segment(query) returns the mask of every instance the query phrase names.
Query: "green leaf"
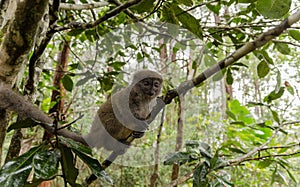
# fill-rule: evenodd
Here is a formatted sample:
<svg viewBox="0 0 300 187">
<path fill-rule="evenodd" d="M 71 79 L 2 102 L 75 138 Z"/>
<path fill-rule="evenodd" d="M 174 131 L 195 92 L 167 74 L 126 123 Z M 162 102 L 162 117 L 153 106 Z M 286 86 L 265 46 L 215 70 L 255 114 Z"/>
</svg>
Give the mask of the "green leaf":
<svg viewBox="0 0 300 187">
<path fill-rule="evenodd" d="M 32 160 L 34 156 L 42 147 L 41 144 L 40 146 L 34 147 L 29 150 L 29 151 L 18 157 L 17 157 L 3 165 L 0 171 L 0 186 L 7 187 L 17 187 L 24 186 L 25 183 L 32 169 Z"/>
<path fill-rule="evenodd" d="M 39 124 L 37 123 L 30 118 L 27 118 L 23 120 L 18 120 L 17 122 L 13 123 L 8 127 L 7 132 L 9 132 L 14 129 L 18 129 L 23 128 L 33 127 Z"/>
<path fill-rule="evenodd" d="M 208 184 L 208 180 L 206 176 L 207 176 L 208 172 L 208 168 L 205 162 L 204 161 L 201 165 L 197 166 L 194 172 L 193 177 L 193 187 L 206 187 Z"/>
<path fill-rule="evenodd" d="M 233 121 L 235 122 L 230 122 L 230 124 L 237 125 L 246 126 L 246 124 L 242 121 Z"/>
<path fill-rule="evenodd" d="M 82 29 L 72 29 L 71 31 L 67 32 L 67 35 L 71 36 L 75 36 L 79 35 L 86 30 Z"/>
<path fill-rule="evenodd" d="M 91 170 L 94 175 L 95 175 L 109 184 L 113 184 L 113 182 L 112 178 L 109 177 L 104 170 L 98 160 L 91 157 L 75 149 L 72 149 L 75 154 L 85 163 L 86 163 Z"/>
<path fill-rule="evenodd" d="M 226 70 L 224 69 L 219 71 L 212 77 L 212 80 L 216 82 L 217 81 L 219 81 L 224 77 L 225 73 Z"/>
<path fill-rule="evenodd" d="M 298 41 L 300 41 L 300 31 L 296 30 L 289 30 L 288 32 L 290 36 L 294 39 Z"/>
<path fill-rule="evenodd" d="M 260 14 L 267 18 L 276 19 L 283 17 L 286 13 L 287 14 L 290 8 L 291 4 L 291 0 L 257 0 L 256 4 L 256 8 Z"/>
<path fill-rule="evenodd" d="M 279 70 L 277 71 L 276 80 L 277 81 L 276 84 L 275 91 L 276 91 L 280 90 L 281 86 L 281 72 Z"/>
<path fill-rule="evenodd" d="M 248 109 L 244 106 L 242 106 L 238 100 L 232 100 L 228 102 L 228 110 L 229 110 L 235 115 L 237 122 L 241 125 L 245 125 L 254 123 L 255 121 L 254 117 L 253 117 Z"/>
<path fill-rule="evenodd" d="M 248 67 L 246 64 L 242 63 L 234 63 L 233 66 L 237 66 L 249 68 Z"/>
<path fill-rule="evenodd" d="M 219 150 L 217 150 L 215 154 L 211 160 L 209 160 L 210 164 L 210 169 L 215 169 L 220 167 L 224 167 L 223 166 L 225 163 L 223 159 L 219 157 Z"/>
<path fill-rule="evenodd" d="M 272 176 L 275 183 L 276 182 L 277 182 L 281 184 L 284 184 L 284 186 L 287 186 L 287 181 L 288 181 L 286 177 L 281 171 L 277 170 L 276 169 L 276 173 L 275 170 Z"/>
<path fill-rule="evenodd" d="M 190 159 L 190 154 L 185 152 L 177 152 L 173 153 L 167 156 L 164 161 L 163 164 L 166 165 L 178 164 L 181 165 L 189 161 Z"/>
<path fill-rule="evenodd" d="M 215 5 L 210 4 L 206 4 L 206 7 L 213 12 L 218 15 L 219 15 L 221 7 L 221 4 L 219 3 Z"/>
<path fill-rule="evenodd" d="M 256 50 L 253 52 L 254 54 L 259 60 L 264 61 L 265 61 L 269 64 L 275 65 L 274 64 L 273 59 L 271 58 L 266 50 Z"/>
<path fill-rule="evenodd" d="M 143 60 L 143 56 L 139 51 L 137 54 L 137 61 L 140 62 Z"/>
<path fill-rule="evenodd" d="M 264 106 L 264 104 L 259 102 L 251 102 L 251 101 L 247 103 L 248 108 L 249 107 L 260 106 Z"/>
<path fill-rule="evenodd" d="M 85 77 L 79 80 L 76 84 L 76 86 L 80 86 L 85 84 L 86 83 L 90 80 L 96 77 L 95 75 L 90 72 L 87 72 L 85 75 Z"/>
<path fill-rule="evenodd" d="M 210 145 L 209 145 L 206 143 L 199 141 L 193 140 L 189 140 L 191 141 L 187 141 L 185 144 L 187 147 L 196 148 L 198 149 L 203 157 L 210 159 L 214 156 L 211 155 L 211 149 Z"/>
<path fill-rule="evenodd" d="M 88 147 L 83 145 L 68 138 L 62 137 L 60 136 L 59 138 L 63 144 L 64 144 L 68 147 L 84 153 L 90 155 L 92 155 L 92 151 L 91 148 Z"/>
<path fill-rule="evenodd" d="M 210 67 L 218 62 L 214 59 L 216 58 L 214 58 L 210 55 L 205 54 L 203 60 L 204 60 L 204 64 L 208 67 Z"/>
<path fill-rule="evenodd" d="M 278 113 L 276 111 L 272 110 L 271 111 L 272 115 L 274 120 L 278 123 L 280 123 L 279 116 L 278 118 Z"/>
<path fill-rule="evenodd" d="M 285 88 L 286 87 L 280 87 L 279 91 L 277 92 L 274 90 L 268 95 L 264 98 L 264 102 L 270 103 L 270 102 L 279 98 L 284 94 Z"/>
<path fill-rule="evenodd" d="M 34 177 L 36 179 L 49 179 L 57 174 L 58 170 L 59 162 L 59 160 L 61 156 L 60 151 L 57 149 L 53 149 L 55 150 L 43 150 L 34 155 L 33 159 Z"/>
<path fill-rule="evenodd" d="M 260 62 L 257 67 L 257 73 L 259 78 L 262 78 L 266 76 L 270 71 L 270 69 L 267 62 L 263 60 L 263 61 Z"/>
<path fill-rule="evenodd" d="M 176 1 L 180 4 L 182 4 L 186 6 L 193 6 L 193 1 L 191 0 L 178 0 Z"/>
<path fill-rule="evenodd" d="M 121 68 L 127 63 L 119 61 L 117 61 L 107 64 L 112 67 L 116 70 L 121 70 Z"/>
<path fill-rule="evenodd" d="M 230 69 L 228 69 L 227 72 L 226 81 L 228 85 L 232 85 L 234 80 L 233 79 L 232 73 Z"/>
<path fill-rule="evenodd" d="M 214 174 L 211 175 L 215 176 L 219 183 L 219 185 L 227 187 L 227 186 L 234 187 L 235 187 L 235 185 L 227 180 L 228 179 L 224 179 L 226 178 L 221 176 Z"/>
<path fill-rule="evenodd" d="M 236 118 L 235 114 L 228 110 L 226 110 L 226 112 L 227 116 L 228 116 L 234 120 L 236 120 Z"/>
<path fill-rule="evenodd" d="M 252 3 L 258 0 L 238 0 L 238 3 Z"/>
<path fill-rule="evenodd" d="M 108 76 L 104 76 L 100 78 L 98 78 L 98 79 L 101 85 L 101 89 L 104 91 L 108 91 L 108 90 L 112 89 L 114 81 L 113 83 L 113 81 L 112 77 Z"/>
<path fill-rule="evenodd" d="M 204 158 L 210 159 L 213 158 L 213 157 L 211 153 L 211 148 L 208 144 L 204 143 L 201 143 L 199 147 L 199 150 L 201 154 Z"/>
<path fill-rule="evenodd" d="M 294 93 L 294 90 L 292 86 L 287 86 L 286 88 L 288 92 L 292 95 L 294 95 L 295 91 Z"/>
<path fill-rule="evenodd" d="M 267 159 L 267 160 L 260 161 L 258 164 L 258 168 L 262 169 L 267 167 L 271 165 L 274 161 L 275 160 L 271 160 Z"/>
<path fill-rule="evenodd" d="M 186 11 L 185 11 L 178 6 L 172 6 L 173 9 L 177 18 L 180 22 L 182 25 L 182 27 L 188 30 L 192 33 L 199 37 L 201 40 L 203 37 L 202 29 L 201 27 L 198 20 L 193 16 Z"/>
<path fill-rule="evenodd" d="M 283 43 L 275 42 L 275 48 L 281 53 L 285 55 L 288 55 L 290 53 L 290 49 L 288 45 L 289 44 Z"/>
<path fill-rule="evenodd" d="M 228 149 L 232 152 L 242 154 L 246 154 L 246 152 L 241 149 L 237 148 L 229 147 Z"/>
<path fill-rule="evenodd" d="M 71 151 L 71 149 L 67 147 L 62 144 L 58 144 L 60 145 L 59 147 L 61 154 L 61 159 L 62 171 L 67 182 L 72 186 L 77 186 L 76 181 L 78 174 L 78 170 L 75 166 L 75 163 L 73 154 Z"/>
<path fill-rule="evenodd" d="M 64 87 L 66 90 L 71 92 L 73 90 L 74 84 L 70 76 L 68 75 L 64 75 L 64 77 L 62 79 L 62 83 Z"/>
<path fill-rule="evenodd" d="M 296 179 L 293 175 L 288 168 L 285 168 L 290 178 L 290 180 L 291 178 L 295 185 L 296 183 L 297 185 L 297 180 Z"/>
<path fill-rule="evenodd" d="M 155 5 L 154 4 L 155 0 L 142 0 L 141 2 L 136 5 L 131 7 L 130 10 L 136 11 L 136 12 L 140 14 L 140 13 L 147 12 L 151 12 Z"/>
</svg>

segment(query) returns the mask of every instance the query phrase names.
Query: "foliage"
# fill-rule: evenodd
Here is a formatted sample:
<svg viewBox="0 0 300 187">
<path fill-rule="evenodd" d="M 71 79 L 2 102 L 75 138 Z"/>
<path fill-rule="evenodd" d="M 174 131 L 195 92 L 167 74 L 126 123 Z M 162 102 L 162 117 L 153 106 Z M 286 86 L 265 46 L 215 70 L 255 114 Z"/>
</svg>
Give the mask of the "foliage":
<svg viewBox="0 0 300 187">
<path fill-rule="evenodd" d="M 66 138 L 62 138 L 62 141 L 57 142 L 56 147 L 51 147 L 42 144 L 36 147 L 31 148 L 29 151 L 18 157 L 8 162 L 2 167 L 0 175 L 1 181 L 1 186 L 36 186 L 43 181 L 51 180 L 59 176 L 59 173 L 62 172 L 63 177 L 70 185 L 75 186 L 80 185 L 76 183 L 76 181 L 78 174 L 78 170 L 75 166 L 75 162 L 74 157 L 76 155 L 84 162 L 88 165 L 95 175 L 107 181 L 112 182 L 110 178 L 106 174 L 102 168 L 98 160 L 91 158 L 91 150 L 84 146 Z M 27 181 L 28 177 L 31 172 L 33 172 L 33 178 L 29 181 Z M 59 164 L 62 167 L 59 170 Z"/>
<path fill-rule="evenodd" d="M 294 9 L 299 7 L 299 1 L 285 0 L 221 0 L 217 1 L 195 0 L 174 0 L 162 1 L 144 0 L 139 4 L 131 7 L 90 28 L 84 27 L 78 28 L 79 23 L 92 23 L 98 18 L 102 19 L 118 6 L 117 1 L 96 9 L 76 10 L 61 9 L 58 14 L 58 20 L 49 28 L 48 33 L 54 28 L 68 27 L 52 37 L 39 61 L 45 62 L 37 88 L 39 94 L 36 103 L 46 112 L 58 102 L 50 100 L 50 93 L 58 88 L 52 86 L 57 55 L 65 41 L 71 41 L 71 49 L 70 60 L 67 71 L 60 81 L 67 92 L 61 99 L 65 100 L 68 107 L 66 112 L 67 120 L 72 121 L 84 112 L 84 118 L 71 125 L 73 129 L 86 133 L 91 122 L 96 109 L 107 97 L 128 83 L 132 72 L 138 69 L 147 68 L 161 70 L 165 77 L 165 83 L 163 93 L 178 86 L 181 82 L 194 77 L 202 71 L 216 64 L 227 56 L 281 21 L 292 13 Z M 195 186 L 298 186 L 300 180 L 298 158 L 300 154 L 297 141 L 299 126 L 297 119 L 300 113 L 298 88 L 299 66 L 299 46 L 300 34 L 298 25 L 236 62 L 231 66 L 216 73 L 212 79 L 187 93 L 184 126 L 185 147 L 180 151 L 174 152 L 177 117 L 176 112 L 177 106 L 173 103 L 166 107 L 166 116 L 163 129 L 159 137 L 161 141 L 161 155 L 167 155 L 163 161 L 163 166 L 159 165 L 159 185 L 170 184 L 171 165 L 179 165 L 182 176 L 187 173 L 192 173 L 192 177 L 183 182 Z M 56 179 L 72 186 L 81 186 L 89 172 L 81 172 L 85 166 L 101 180 L 96 181 L 101 185 L 116 185 L 116 181 L 123 186 L 142 186 L 149 185 L 151 172 L 155 151 L 149 148 L 157 146 L 157 122 L 154 122 L 153 127 L 147 135 L 136 143 L 140 151 L 129 155 L 135 158 L 142 154 L 143 163 L 148 162 L 148 167 L 128 167 L 115 165 L 108 169 L 108 176 L 92 150 L 73 141 L 62 137 L 54 137 L 50 141 L 41 143 L 35 140 L 34 144 L 38 144 L 23 154 L 4 164 L 0 172 L 0 186 L 36 186 L 44 181 Z M 28 134 L 35 134 L 38 124 L 30 119 L 13 121 L 6 131 L 22 128 Z M 65 3 L 76 5 L 74 1 L 65 1 Z M 26 79 L 22 78 L 21 85 L 25 85 Z M 139 19 L 141 23 L 131 23 Z M 82 5 L 89 3 L 81 0 Z M 32 53 L 38 51 L 36 46 Z M 99 1 L 88 1 L 96 4 Z M 224 92 L 231 89 L 232 93 Z M 25 75 L 30 75 L 26 69 Z M 42 34 L 37 36 L 43 39 Z"/>
</svg>

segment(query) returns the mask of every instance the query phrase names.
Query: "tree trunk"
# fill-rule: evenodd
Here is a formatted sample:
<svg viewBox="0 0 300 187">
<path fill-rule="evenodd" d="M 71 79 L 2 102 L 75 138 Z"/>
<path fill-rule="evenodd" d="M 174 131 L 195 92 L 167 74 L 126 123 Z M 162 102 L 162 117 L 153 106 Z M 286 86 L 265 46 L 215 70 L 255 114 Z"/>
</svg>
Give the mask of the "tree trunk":
<svg viewBox="0 0 300 187">
<path fill-rule="evenodd" d="M 7 112 L 4 110 L 0 110 L 0 164 L 2 160 L 2 148 L 6 133 L 6 128 L 8 123 L 8 119 Z"/>
<path fill-rule="evenodd" d="M 183 144 L 183 140 L 184 124 L 183 125 L 184 117 L 184 101 L 185 103 L 184 95 L 180 95 L 179 97 L 178 110 L 178 114 L 177 133 L 176 142 L 176 146 L 175 150 L 176 152 L 181 150 Z M 171 179 L 172 181 L 177 179 L 179 176 L 179 165 L 177 164 L 173 164 L 172 170 L 172 174 Z"/>
<path fill-rule="evenodd" d="M 17 80 L 15 80 L 20 70 L 21 66 L 28 57 L 29 53 L 33 46 L 40 20 L 41 20 L 43 16 L 48 3 L 48 0 L 40 1 L 29 0 L 19 1 L 15 13 L 8 25 L 7 31 L 4 35 L 0 48 L 0 79 L 6 83 L 11 85 Z M 6 11 L 10 11 L 9 9 Z"/>
<path fill-rule="evenodd" d="M 63 114 L 64 112 L 64 98 L 66 90 L 65 89 L 61 82 L 62 78 L 63 78 L 67 71 L 68 64 L 68 60 L 70 53 L 70 47 L 69 49 L 70 42 L 68 42 L 63 45 L 63 48 L 58 58 L 58 62 L 56 66 L 56 70 L 54 76 L 53 88 L 57 88 L 53 90 L 51 98 L 51 102 L 56 102 L 56 103 L 49 111 L 50 114 L 54 112 L 58 112 L 59 114 Z"/>
<path fill-rule="evenodd" d="M 43 16 L 49 1 L 48 0 L 38 1 L 30 0 L 26 0 L 18 2 L 11 0 L 13 1 L 1 1 L 1 16 L 7 18 L 7 23 L 3 18 L 1 21 L 1 29 L 5 26 L 4 32 L 5 31 L 0 47 L 0 82 L 3 82 L 7 84 L 12 85 L 15 83 L 17 76 L 21 69 L 21 67 L 27 59 L 30 51 L 33 47 L 39 23 Z M 6 129 L 8 122 L 8 116 L 6 110 L 0 110 L 0 152 L 2 152 L 3 142 L 5 138 L 6 133 Z"/>
<path fill-rule="evenodd" d="M 70 50 L 69 45 L 70 47 L 70 43 L 69 41 L 65 43 L 64 42 L 63 48 L 59 55 L 58 56 L 58 61 L 56 67 L 55 73 L 54 74 L 54 78 L 53 87 L 57 89 L 52 90 L 51 102 L 56 102 L 56 103 L 53 107 L 49 109 L 49 114 L 55 113 L 55 119 L 56 117 L 59 121 L 63 120 L 61 118 L 64 112 L 64 98 L 66 90 L 65 89 L 61 82 L 62 79 L 66 73 L 67 72 L 69 55 L 70 55 Z M 50 181 L 44 181 L 38 186 L 41 187 L 49 187 L 51 186 Z M 49 139 L 54 136 L 46 131 L 45 130 L 43 139 Z"/>
<path fill-rule="evenodd" d="M 159 166 L 160 147 L 161 135 L 164 122 L 165 110 L 163 110 L 160 124 L 157 135 L 155 153 L 154 152 L 155 161 L 153 171 L 153 172 L 150 179 L 150 186 L 153 187 L 157 186 L 157 180 L 159 177 L 159 170 L 158 172 Z M 162 67 L 164 67 L 163 71 L 165 74 L 166 70 L 165 67 L 167 66 L 166 63 L 168 59 L 168 57 L 166 45 L 165 46 L 163 40 L 161 40 L 159 44 L 160 46 L 160 60 L 162 64 Z"/>
</svg>

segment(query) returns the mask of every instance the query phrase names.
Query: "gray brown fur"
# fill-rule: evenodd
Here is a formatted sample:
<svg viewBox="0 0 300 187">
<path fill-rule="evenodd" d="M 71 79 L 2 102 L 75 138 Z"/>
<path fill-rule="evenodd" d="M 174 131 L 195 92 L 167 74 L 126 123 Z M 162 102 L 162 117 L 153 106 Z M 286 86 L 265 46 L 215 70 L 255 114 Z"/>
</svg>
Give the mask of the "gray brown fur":
<svg viewBox="0 0 300 187">
<path fill-rule="evenodd" d="M 156 97 L 160 94 L 163 80 L 162 76 L 156 72 L 148 70 L 141 70 L 134 74 L 133 82 L 128 86 L 114 94 L 106 102 L 102 104 L 98 110 L 94 120 L 89 134 L 85 138 L 86 142 L 92 147 L 96 147 L 98 148 L 103 147 L 108 150 L 119 152 L 125 151 L 133 140 L 135 138 L 140 138 L 147 129 L 148 125 L 145 121 L 149 116 L 156 103 Z"/>
</svg>

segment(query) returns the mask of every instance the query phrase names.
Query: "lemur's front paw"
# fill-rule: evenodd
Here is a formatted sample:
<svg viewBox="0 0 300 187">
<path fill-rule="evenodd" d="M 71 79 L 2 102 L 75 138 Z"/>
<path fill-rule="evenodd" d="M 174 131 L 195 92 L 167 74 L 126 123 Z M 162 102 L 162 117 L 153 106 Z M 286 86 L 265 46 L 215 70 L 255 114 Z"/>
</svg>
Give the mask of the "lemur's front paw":
<svg viewBox="0 0 300 187">
<path fill-rule="evenodd" d="M 144 136 L 144 132 L 134 131 L 133 130 L 132 136 L 135 138 L 140 138 Z"/>
</svg>

